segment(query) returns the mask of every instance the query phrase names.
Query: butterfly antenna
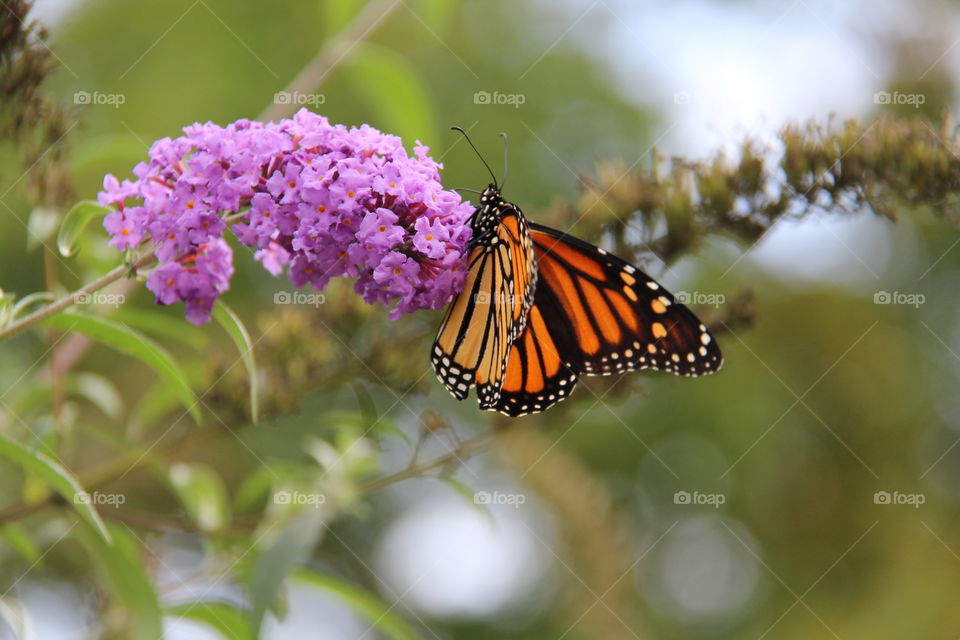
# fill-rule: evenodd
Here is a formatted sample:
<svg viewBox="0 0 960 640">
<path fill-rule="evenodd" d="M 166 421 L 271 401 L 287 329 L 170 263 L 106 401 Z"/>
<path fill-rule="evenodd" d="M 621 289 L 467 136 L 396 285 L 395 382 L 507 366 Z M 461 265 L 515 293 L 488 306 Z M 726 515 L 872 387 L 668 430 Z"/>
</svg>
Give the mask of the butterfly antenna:
<svg viewBox="0 0 960 640">
<path fill-rule="evenodd" d="M 480 195 L 482 195 L 482 192 L 475 189 L 465 188 L 454 188 L 451 190 L 458 191 L 464 191 Z"/>
<path fill-rule="evenodd" d="M 465 130 L 457 125 L 450 128 L 461 133 L 483 164 L 492 178 L 494 186 L 499 189 L 496 178 L 492 170 L 470 138 Z"/>
<path fill-rule="evenodd" d="M 508 137 L 506 132 L 501 132 L 500 135 L 503 139 L 503 173 L 499 189 L 502 191 L 505 187 L 507 177 L 508 161 Z"/>
</svg>

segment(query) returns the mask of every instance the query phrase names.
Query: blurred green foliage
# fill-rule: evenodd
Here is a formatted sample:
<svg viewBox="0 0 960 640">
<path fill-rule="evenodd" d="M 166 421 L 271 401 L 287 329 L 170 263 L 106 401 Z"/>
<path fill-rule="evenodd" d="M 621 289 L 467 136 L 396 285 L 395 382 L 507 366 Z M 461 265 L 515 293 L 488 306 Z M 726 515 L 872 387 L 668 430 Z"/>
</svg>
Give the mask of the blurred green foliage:
<svg viewBox="0 0 960 640">
<path fill-rule="evenodd" d="M 304 583 L 338 601 L 384 637 L 527 638 L 663 638 L 956 637 L 960 628 L 953 597 L 960 583 L 958 507 L 956 273 L 957 144 L 950 120 L 881 120 L 877 126 L 795 127 L 784 132 L 782 162 L 774 172 L 761 149 L 747 143 L 738 159 L 714 158 L 699 162 L 652 157 L 625 171 L 658 135 L 659 117 L 624 100 L 601 64 L 565 42 L 542 53 L 564 29 L 543 6 L 479 0 L 409 0 L 333 57 L 310 106 L 335 122 L 372 125 L 430 145 L 447 166 L 445 184 L 474 188 L 488 180 L 478 160 L 446 127 L 461 124 L 497 167 L 500 130 L 510 133 L 508 195 L 534 218 L 567 228 L 645 264 L 669 263 L 671 284 L 725 301 L 698 309 L 718 332 L 727 360 L 721 374 L 692 382 L 655 374 L 586 379 L 575 397 L 543 416 L 510 422 L 451 399 L 433 378 L 426 353 L 440 314 L 420 313 L 395 323 L 357 298 L 346 282 L 333 282 L 316 308 L 272 304 L 280 285 L 240 250 L 228 302 L 238 318 L 198 329 L 184 322 L 181 309 L 156 307 L 141 285 L 112 288 L 124 304 L 81 309 L 102 319 L 85 331 L 116 350 L 69 332 L 69 316 L 0 344 L 0 427 L 5 461 L 16 462 L 24 447 L 44 453 L 47 466 L 0 463 L 0 617 L 14 618 L 20 580 L 58 581 L 90 593 L 90 636 L 157 638 L 163 616 L 193 620 L 236 638 L 253 637 L 263 618 L 283 617 L 287 604 L 283 584 Z M 125 176 L 153 141 L 196 121 L 256 118 L 317 52 L 337 38 L 363 9 L 360 2 L 231 3 L 225 0 L 97 1 L 84 3 L 59 20 L 49 44 L 61 64 L 40 92 L 49 108 L 0 143 L 0 287 L 22 300 L 33 291 L 70 291 L 119 263 L 94 223 L 77 240 L 77 255 L 59 258 L 45 212 L 64 215 L 70 194 L 92 199 L 105 172 Z M 449 493 L 472 497 L 488 478 L 463 471 L 474 459 L 505 472 L 549 514 L 548 557 L 553 565 L 521 617 L 443 618 L 412 609 L 375 572 L 376 544 L 408 504 L 426 499 L 439 478 Z M 858 247 L 873 274 L 865 286 L 809 281 L 766 270 L 739 255 L 773 225 L 822 211 L 855 216 L 867 205 L 899 225 L 883 231 L 888 247 Z M 183 544 L 198 547 L 200 580 L 243 586 L 248 598 L 183 588 L 164 565 L 164 553 Z M 476 92 L 523 93 L 522 106 L 477 104 Z M 922 306 L 876 304 L 879 291 L 924 294 Z M 676 492 L 723 494 L 723 506 L 676 504 Z M 922 494 L 922 507 L 876 503 L 875 493 Z M 931 75 L 923 90 L 950 105 L 950 78 Z M 123 95 L 120 105 L 75 104 L 77 92 Z M 916 70 L 907 64 L 890 87 L 913 87 Z M 252 422 L 250 395 L 258 388 L 260 421 Z M 56 162 L 33 162 L 54 141 Z M 69 496 L 72 481 L 91 492 L 86 500 Z M 789 190 L 769 192 L 765 179 L 779 179 Z M 744 588 L 743 601 L 716 599 Z"/>
</svg>

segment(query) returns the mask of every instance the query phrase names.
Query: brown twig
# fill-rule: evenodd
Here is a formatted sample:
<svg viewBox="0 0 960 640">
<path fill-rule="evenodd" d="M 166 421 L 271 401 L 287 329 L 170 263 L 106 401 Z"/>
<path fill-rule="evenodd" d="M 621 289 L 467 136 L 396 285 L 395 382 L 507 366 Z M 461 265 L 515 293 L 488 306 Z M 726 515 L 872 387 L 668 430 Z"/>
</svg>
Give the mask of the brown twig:
<svg viewBox="0 0 960 640">
<path fill-rule="evenodd" d="M 371 0 L 345 28 L 327 42 L 287 86 L 284 91 L 292 94 L 297 93 L 309 94 L 316 90 L 329 75 L 341 64 L 345 61 L 348 55 L 357 45 L 370 36 L 373 32 L 396 8 L 402 4 L 401 0 Z M 267 121 L 275 120 L 292 115 L 297 104 L 279 104 L 275 102 L 262 112 L 260 119 Z"/>
</svg>

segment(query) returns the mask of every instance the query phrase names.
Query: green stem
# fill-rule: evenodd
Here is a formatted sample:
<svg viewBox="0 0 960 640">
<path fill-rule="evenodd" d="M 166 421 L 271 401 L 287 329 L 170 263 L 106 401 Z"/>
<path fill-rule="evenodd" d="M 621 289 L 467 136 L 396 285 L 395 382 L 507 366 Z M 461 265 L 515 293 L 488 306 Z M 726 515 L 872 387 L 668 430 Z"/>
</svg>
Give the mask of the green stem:
<svg viewBox="0 0 960 640">
<path fill-rule="evenodd" d="M 124 476 L 150 462 L 173 458 L 184 451 L 193 450 L 202 445 L 212 436 L 219 432 L 215 428 L 190 432 L 168 446 L 152 452 L 149 446 L 126 452 L 78 475 L 79 482 L 86 489 L 92 491 L 108 484 L 119 477 Z M 486 445 L 494 434 L 488 434 L 464 442 L 448 453 L 422 463 L 415 463 L 397 472 L 379 477 L 358 486 L 358 495 L 366 495 L 407 479 L 415 478 L 457 462 Z M 50 505 L 53 500 L 52 496 L 33 502 L 21 502 L 0 510 L 0 525 L 27 517 Z M 256 528 L 258 520 L 254 518 L 243 518 L 234 525 L 233 532 Z M 177 522 L 182 530 L 190 530 L 189 522 L 165 521 L 164 525 L 174 527 Z M 102 515 L 124 519 L 124 515 L 105 511 Z M 146 518 L 139 518 L 141 525 L 147 525 Z M 135 519 L 137 515 L 131 515 L 129 519 Z"/>
<path fill-rule="evenodd" d="M 129 270 L 128 265 L 119 265 L 108 273 L 63 297 L 14 322 L 0 330 L 0 341 L 12 337 L 73 305 L 82 297 L 99 290 L 126 276 Z M 154 252 L 151 251 L 133 263 L 132 267 L 134 271 L 148 264 L 154 259 Z"/>
<path fill-rule="evenodd" d="M 377 478 L 359 486 L 358 491 L 361 495 L 373 492 L 406 479 L 420 476 L 430 471 L 441 468 L 455 462 L 461 462 L 463 457 L 483 447 L 492 437 L 492 433 L 474 439 L 463 442 L 449 453 L 426 462 L 411 465 L 400 471 Z"/>
<path fill-rule="evenodd" d="M 217 433 L 217 429 L 207 429 L 189 432 L 166 447 L 155 449 L 151 446 L 143 446 L 122 453 L 78 475 L 78 480 L 83 487 L 89 490 L 97 489 L 151 462 L 171 459 L 187 450 L 192 450 L 202 446 L 210 438 Z M 20 502 L 0 510 L 0 525 L 26 517 L 41 510 L 53 501 L 52 495 L 34 502 Z"/>
<path fill-rule="evenodd" d="M 155 248 L 137 260 L 131 265 L 119 265 L 106 274 L 69 294 L 0 329 L 0 341 L 12 337 L 75 304 L 79 298 L 99 290 L 117 281 L 147 265 L 155 258 Z M 247 209 L 224 217 L 225 222 L 229 224 L 243 218 L 247 214 Z"/>
</svg>

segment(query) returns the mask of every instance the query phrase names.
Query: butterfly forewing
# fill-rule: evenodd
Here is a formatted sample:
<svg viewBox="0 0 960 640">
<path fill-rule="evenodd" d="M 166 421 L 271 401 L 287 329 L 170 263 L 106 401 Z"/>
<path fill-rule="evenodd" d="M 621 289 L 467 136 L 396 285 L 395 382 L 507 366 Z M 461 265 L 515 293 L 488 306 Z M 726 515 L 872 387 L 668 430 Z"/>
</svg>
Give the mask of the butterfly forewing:
<svg viewBox="0 0 960 640">
<path fill-rule="evenodd" d="M 481 408 L 490 408 L 497 403 L 511 343 L 523 330 L 529 306 L 532 302 L 537 273 L 532 241 L 528 225 L 517 207 L 503 201 L 495 188 L 488 188 L 481 197 L 481 204 L 474 216 L 472 241 L 468 264 L 469 273 L 464 290 L 451 302 L 433 347 L 432 360 L 436 372 L 441 381 L 456 398 L 464 399 L 472 386 L 476 386 Z"/>
<path fill-rule="evenodd" d="M 554 291 L 568 317 L 582 356 L 584 374 L 601 375 L 638 369 L 653 369 L 667 371 L 680 375 L 695 376 L 711 373 L 722 365 L 722 355 L 707 327 L 685 306 L 654 280 L 632 265 L 588 243 L 548 227 L 534 224 L 532 233 L 540 272 L 540 283 Z"/>
</svg>

